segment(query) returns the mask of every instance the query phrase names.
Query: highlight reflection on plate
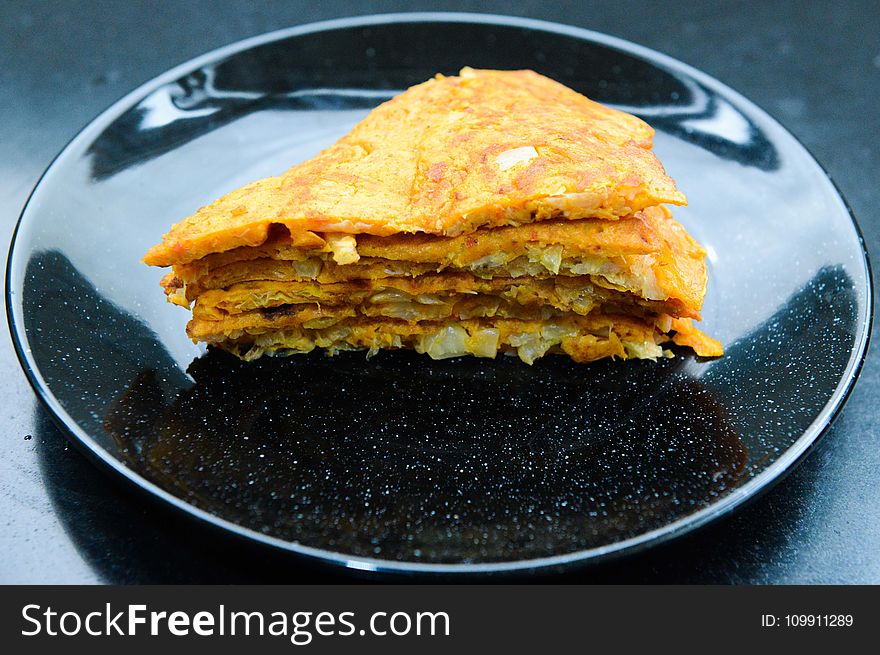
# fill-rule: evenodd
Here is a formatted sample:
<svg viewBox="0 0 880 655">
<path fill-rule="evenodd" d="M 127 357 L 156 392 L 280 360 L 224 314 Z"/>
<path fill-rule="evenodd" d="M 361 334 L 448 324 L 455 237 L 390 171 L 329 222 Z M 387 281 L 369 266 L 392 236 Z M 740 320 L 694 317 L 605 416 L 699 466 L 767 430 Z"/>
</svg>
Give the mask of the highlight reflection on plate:
<svg viewBox="0 0 880 655">
<path fill-rule="evenodd" d="M 89 125 L 52 164 L 24 210 L 11 253 L 7 287 L 12 330 L 23 365 L 46 407 L 85 450 L 133 481 L 195 516 L 271 545 L 364 569 L 482 571 L 579 562 L 633 549 L 686 531 L 728 511 L 789 470 L 827 426 L 853 384 L 867 344 L 872 300 L 865 253 L 845 204 L 808 152 L 767 115 L 718 82 L 662 55 L 596 33 L 526 20 L 482 16 L 409 14 L 338 21 L 271 34 L 206 55 L 138 89 Z M 185 312 L 164 303 L 156 272 L 138 261 L 172 221 L 242 183 L 281 170 L 329 145 L 377 103 L 437 72 L 453 73 L 462 66 L 535 69 L 599 100 L 641 115 L 657 129 L 657 152 L 692 203 L 675 214 L 710 252 L 710 287 L 704 312 L 705 329 L 726 343 L 725 358 L 699 362 L 682 349 L 672 361 L 581 364 L 550 356 L 530 368 L 513 359 L 433 361 L 411 353 L 312 355 L 244 364 L 220 352 L 199 350 L 184 337 Z M 464 52 L 443 46 L 451 41 L 469 44 Z"/>
</svg>

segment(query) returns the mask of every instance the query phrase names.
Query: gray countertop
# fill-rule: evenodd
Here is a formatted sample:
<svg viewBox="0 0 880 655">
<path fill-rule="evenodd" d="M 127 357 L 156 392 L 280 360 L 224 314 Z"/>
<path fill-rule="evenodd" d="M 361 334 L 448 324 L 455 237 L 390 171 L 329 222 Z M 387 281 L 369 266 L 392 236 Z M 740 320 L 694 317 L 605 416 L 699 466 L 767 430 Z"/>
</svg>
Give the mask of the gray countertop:
<svg viewBox="0 0 880 655">
<path fill-rule="evenodd" d="M 9 2 L 0 5 L 0 242 L 9 242 L 19 212 L 46 165 L 81 127 L 123 94 L 178 63 L 232 41 L 289 25 L 342 16 L 419 9 L 478 11 L 521 15 L 578 25 L 632 40 L 701 68 L 760 104 L 800 138 L 830 173 L 853 208 L 871 253 L 880 252 L 880 185 L 880 110 L 880 12 L 871 0 L 832 3 L 689 2 L 667 7 L 627 0 L 612 3 L 472 2 L 362 2 L 333 0 L 324 3 L 158 2 Z M 0 422 L 0 583 L 306 582 L 351 580 L 350 574 L 259 551 L 190 522 L 104 474 L 71 447 L 38 404 L 19 367 L 8 334 L 0 337 Z M 880 354 L 875 340 L 855 390 L 835 424 L 812 455 L 773 490 L 717 524 L 643 554 L 550 578 L 562 582 L 880 583 Z"/>
</svg>

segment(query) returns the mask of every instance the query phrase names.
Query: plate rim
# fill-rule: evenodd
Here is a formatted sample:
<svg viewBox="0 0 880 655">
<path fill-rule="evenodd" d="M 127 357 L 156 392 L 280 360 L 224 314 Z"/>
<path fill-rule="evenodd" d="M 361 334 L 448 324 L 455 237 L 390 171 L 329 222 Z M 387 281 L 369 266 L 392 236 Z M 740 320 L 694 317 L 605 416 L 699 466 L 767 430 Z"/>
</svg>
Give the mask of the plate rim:
<svg viewBox="0 0 880 655">
<path fill-rule="evenodd" d="M 800 139 L 760 106 L 719 80 L 671 56 L 621 38 L 585 28 L 537 19 L 488 13 L 450 12 L 402 12 L 351 16 L 308 23 L 275 30 L 230 43 L 176 65 L 133 89 L 89 121 L 55 156 L 34 185 L 15 224 L 7 257 L 5 292 L 7 321 L 16 356 L 37 398 L 57 426 L 92 461 L 122 476 L 142 491 L 193 518 L 236 537 L 327 564 L 363 571 L 403 574 L 457 574 L 512 573 L 565 568 L 599 562 L 644 550 L 704 527 L 763 494 L 797 467 L 827 432 L 849 398 L 866 359 L 873 326 L 874 295 L 872 269 L 865 239 L 850 205 L 830 175 Z M 170 493 L 128 467 L 106 450 L 63 409 L 32 359 L 20 309 L 12 284 L 19 233 L 33 198 L 48 174 L 75 146 L 127 110 L 133 102 L 196 69 L 257 46 L 284 39 L 347 28 L 406 23 L 426 23 L 450 22 L 517 27 L 570 36 L 634 55 L 649 62 L 682 72 L 713 90 L 721 92 L 766 119 L 794 139 L 833 188 L 847 212 L 861 251 L 865 280 L 865 312 L 846 368 L 829 400 L 795 442 L 761 473 L 703 509 L 641 534 L 602 546 L 538 558 L 496 562 L 458 563 L 431 563 L 400 561 L 350 555 L 280 539 L 240 525 L 199 508 Z"/>
</svg>

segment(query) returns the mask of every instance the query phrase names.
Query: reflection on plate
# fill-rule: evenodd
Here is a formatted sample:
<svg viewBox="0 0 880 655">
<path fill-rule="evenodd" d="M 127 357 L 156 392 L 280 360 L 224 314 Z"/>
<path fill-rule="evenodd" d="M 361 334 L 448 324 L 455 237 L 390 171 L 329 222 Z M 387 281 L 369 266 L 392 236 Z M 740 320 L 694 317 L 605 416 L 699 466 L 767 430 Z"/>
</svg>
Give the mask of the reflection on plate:
<svg viewBox="0 0 880 655">
<path fill-rule="evenodd" d="M 11 254 L 8 288 L 11 325 L 22 362 L 43 402 L 80 445 L 114 469 L 190 514 L 274 546 L 366 569 L 481 571 L 578 562 L 644 546 L 686 531 L 726 512 L 788 471 L 827 426 L 854 382 L 867 342 L 871 302 L 866 260 L 854 224 L 834 187 L 805 150 L 769 117 L 726 87 L 677 62 L 624 42 L 580 30 L 516 19 L 413 14 L 341 21 L 269 35 L 207 55 L 137 90 L 91 124 L 52 165 L 25 208 Z M 157 285 L 159 273 L 139 264 L 139 257 L 173 219 L 249 180 L 275 172 L 331 143 L 376 103 L 435 72 L 453 72 L 462 66 L 536 69 L 590 96 L 640 115 L 656 127 L 659 154 L 692 202 L 676 215 L 710 252 L 710 284 L 704 326 L 724 341 L 727 355 L 718 361 L 698 361 L 681 349 L 672 361 L 578 364 L 551 356 L 529 368 L 512 359 L 434 361 L 409 353 L 313 355 L 243 364 L 220 352 L 198 350 L 183 335 L 184 315 L 165 305 Z M 443 47 L 452 39 L 469 44 L 466 53 Z"/>
</svg>

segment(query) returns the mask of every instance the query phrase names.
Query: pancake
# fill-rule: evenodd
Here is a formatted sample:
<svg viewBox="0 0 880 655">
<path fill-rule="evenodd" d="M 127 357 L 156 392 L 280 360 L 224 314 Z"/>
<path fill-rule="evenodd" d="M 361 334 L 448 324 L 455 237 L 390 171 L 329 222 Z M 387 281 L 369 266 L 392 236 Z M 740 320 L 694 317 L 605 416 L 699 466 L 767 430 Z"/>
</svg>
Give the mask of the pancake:
<svg viewBox="0 0 880 655">
<path fill-rule="evenodd" d="M 369 355 L 388 348 L 410 348 L 438 359 L 469 355 L 493 358 L 499 353 L 514 353 L 529 365 L 549 352 L 566 354 L 579 363 L 611 356 L 626 359 L 632 357 L 662 357 L 664 353 L 660 344 L 670 339 L 652 323 L 625 316 L 595 315 L 590 317 L 558 316 L 549 321 L 494 318 L 447 322 L 428 321 L 416 323 L 379 318 L 343 318 L 325 327 L 308 327 L 309 323 L 285 325 L 280 320 L 276 326 L 242 327 L 238 332 L 215 335 L 199 332 L 199 337 L 210 343 L 217 337 L 225 348 L 245 359 L 253 359 L 267 353 L 288 355 L 309 352 L 316 347 L 324 348 L 331 354 L 342 350 L 367 349 Z"/>
<path fill-rule="evenodd" d="M 255 181 L 202 208 L 173 227 L 145 257 L 147 264 L 162 266 L 190 262 L 210 254 L 244 246 L 259 246 L 268 239 L 272 225 L 283 225 L 290 233 L 307 239 L 310 232 L 386 235 L 421 232 L 437 235 L 461 235 L 483 227 L 521 224 L 557 217 L 572 219 L 591 217 L 616 218 L 662 203 L 684 204 L 685 200 L 652 152 L 653 129 L 638 118 L 601 105 L 533 71 L 483 71 L 466 68 L 457 77 L 438 76 L 377 107 L 345 137 L 310 160 L 297 165 L 278 176 Z"/>
<path fill-rule="evenodd" d="M 436 271 L 463 269 L 481 278 L 508 277 L 533 277 L 590 275 L 594 283 L 615 289 L 639 293 L 649 300 L 669 300 L 681 307 L 680 311 L 697 319 L 706 283 L 705 252 L 672 217 L 664 207 L 649 209 L 630 219 L 613 222 L 593 219 L 478 231 L 467 237 L 445 238 L 404 235 L 382 239 L 361 236 L 355 243 L 356 260 L 346 265 L 337 265 L 330 255 L 318 256 L 277 243 L 259 248 L 242 249 L 242 260 L 231 260 L 232 252 L 210 256 L 196 263 L 175 267 L 175 274 L 167 278 L 164 285 L 170 294 L 185 288 L 183 296 L 187 302 L 210 290 L 223 289 L 246 282 L 264 281 L 260 292 L 271 293 L 271 284 L 310 280 L 322 284 L 332 284 L 344 281 L 376 280 L 388 277 L 417 277 Z"/>
<path fill-rule="evenodd" d="M 707 284 L 706 252 L 663 205 L 686 203 L 652 151 L 653 130 L 640 119 L 601 105 L 533 71 L 481 71 L 465 68 L 458 77 L 437 76 L 378 107 L 333 146 L 277 176 L 259 180 L 234 191 L 179 222 L 143 258 L 147 264 L 173 267 L 161 282 L 169 301 L 193 310 L 186 332 L 193 340 L 224 348 L 247 360 L 263 355 L 358 349 L 411 348 L 435 358 L 513 353 L 529 364 L 546 353 L 562 353 L 581 363 L 603 357 L 652 358 L 669 355 L 666 343 L 692 348 L 699 356 L 720 356 L 723 347 L 696 328 Z"/>
<path fill-rule="evenodd" d="M 548 248 L 562 244 L 569 253 L 610 256 L 649 253 L 663 236 L 674 238 L 671 215 L 662 207 L 652 207 L 636 214 L 632 220 L 609 222 L 603 220 L 553 221 L 531 225 L 482 230 L 463 237 L 445 238 L 426 235 L 398 235 L 382 238 L 359 234 L 351 244 L 357 255 L 349 264 L 358 261 L 360 257 L 380 258 L 396 261 L 427 263 L 460 268 L 475 265 L 499 253 L 505 255 L 505 261 L 527 254 L 536 247 Z M 300 261 L 316 257 L 337 262 L 330 244 L 323 240 L 308 249 L 292 243 L 286 230 L 276 228 L 274 236 L 259 246 L 238 248 L 225 252 L 208 255 L 193 262 L 174 266 L 175 274 L 190 283 L 216 269 L 235 263 L 265 258 L 289 261 Z"/>
<path fill-rule="evenodd" d="M 505 278 L 479 279 L 465 273 L 450 274 L 436 273 L 410 278 L 387 278 L 323 284 L 312 282 L 248 282 L 201 294 L 193 310 L 193 317 L 206 320 L 222 320 L 228 316 L 259 309 L 269 309 L 294 304 L 314 304 L 324 307 L 352 306 L 364 313 L 383 307 L 386 316 L 422 320 L 419 310 L 434 316 L 441 307 L 446 309 L 444 317 L 461 314 L 452 308 L 465 301 L 477 299 L 486 307 L 498 306 L 500 300 L 526 307 L 546 307 L 585 315 L 601 304 L 628 307 L 640 306 L 653 313 L 692 317 L 687 308 L 676 302 L 652 301 L 630 292 L 611 289 L 574 277 L 557 276 L 543 279 L 525 278 Z"/>
</svg>

